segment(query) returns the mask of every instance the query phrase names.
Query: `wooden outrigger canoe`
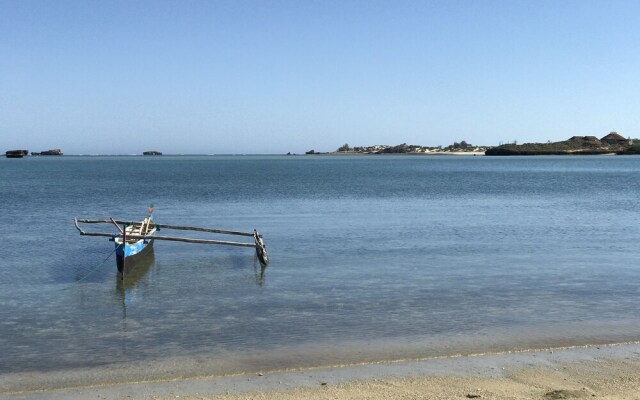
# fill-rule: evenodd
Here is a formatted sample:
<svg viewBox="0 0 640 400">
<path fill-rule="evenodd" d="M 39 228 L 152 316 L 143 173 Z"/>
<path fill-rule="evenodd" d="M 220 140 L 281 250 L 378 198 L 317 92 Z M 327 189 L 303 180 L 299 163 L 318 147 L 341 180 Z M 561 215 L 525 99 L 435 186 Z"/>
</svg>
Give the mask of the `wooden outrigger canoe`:
<svg viewBox="0 0 640 400">
<path fill-rule="evenodd" d="M 152 213 L 154 208 L 150 206 L 148 215 L 141 221 L 132 222 L 112 219 L 92 219 L 74 218 L 75 226 L 82 236 L 95 236 L 108 237 L 115 243 L 116 260 L 118 271 L 124 275 L 131 264 L 151 250 L 155 240 L 175 241 L 200 244 L 213 244 L 246 247 L 252 247 L 256 249 L 256 256 L 262 265 L 266 266 L 269 261 L 267 251 L 261 234 L 256 231 L 250 232 L 231 231 L 218 229 L 184 226 L 178 226 L 154 223 Z M 232 235 L 252 237 L 254 242 L 240 242 L 159 235 L 155 234 L 161 229 L 193 231 L 226 235 Z M 118 233 L 94 232 L 87 232 L 81 228 L 79 224 L 98 224 L 101 223 L 112 224 L 118 228 Z"/>
</svg>

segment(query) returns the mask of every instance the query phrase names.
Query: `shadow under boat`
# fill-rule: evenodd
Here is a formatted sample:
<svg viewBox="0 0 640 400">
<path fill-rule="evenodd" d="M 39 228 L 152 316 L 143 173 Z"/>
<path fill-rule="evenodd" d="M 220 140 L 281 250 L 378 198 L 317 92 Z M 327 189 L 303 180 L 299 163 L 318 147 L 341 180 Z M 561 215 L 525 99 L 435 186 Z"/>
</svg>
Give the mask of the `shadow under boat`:
<svg viewBox="0 0 640 400">
<path fill-rule="evenodd" d="M 255 256 L 253 265 L 256 284 L 260 287 L 264 286 L 265 280 L 265 272 L 267 267 L 268 266 L 260 262 L 257 256 Z"/>
<path fill-rule="evenodd" d="M 126 325 L 127 315 L 127 310 L 128 304 L 135 300 L 138 296 L 144 296 L 144 293 L 151 283 L 153 272 L 149 272 L 155 264 L 155 255 L 152 247 L 149 247 L 149 250 L 137 257 L 132 262 L 127 256 L 125 275 L 118 273 L 116 277 L 116 285 L 115 296 L 121 304 L 122 310 L 122 320 Z"/>
</svg>

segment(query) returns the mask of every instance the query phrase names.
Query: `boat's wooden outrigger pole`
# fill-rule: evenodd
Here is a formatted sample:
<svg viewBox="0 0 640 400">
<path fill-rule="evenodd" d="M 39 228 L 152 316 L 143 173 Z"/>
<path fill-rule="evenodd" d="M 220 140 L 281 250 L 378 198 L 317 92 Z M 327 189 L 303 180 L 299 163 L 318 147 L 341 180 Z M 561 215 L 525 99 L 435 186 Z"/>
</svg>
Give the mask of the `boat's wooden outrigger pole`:
<svg viewBox="0 0 640 400">
<path fill-rule="evenodd" d="M 266 265 L 269 261 L 267 251 L 261 234 L 256 231 L 248 232 L 233 231 L 216 229 L 185 226 L 177 226 L 161 224 L 152 224 L 158 228 L 195 231 L 211 233 L 222 234 L 245 236 L 254 238 L 254 243 L 225 241 L 221 240 L 207 239 L 198 239 L 172 236 L 146 235 L 126 234 L 126 238 L 134 240 L 147 239 L 173 241 L 201 244 L 213 244 L 246 247 L 254 247 L 256 250 L 256 254 L 262 264 Z M 118 236 L 123 237 L 125 233 L 119 224 L 128 225 L 140 222 L 131 222 L 111 219 L 82 219 L 74 218 L 75 225 L 81 235 L 88 236 L 97 236 L 113 238 Z M 79 223 L 110 223 L 117 226 L 120 234 L 113 234 L 101 232 L 86 232 L 80 228 Z"/>
<path fill-rule="evenodd" d="M 120 229 L 120 225 L 112 218 L 110 218 L 110 220 L 116 227 L 120 232 L 122 234 L 124 234 L 124 231 L 121 227 Z"/>
<path fill-rule="evenodd" d="M 215 244 L 235 246 L 246 247 L 255 247 L 255 244 L 251 243 L 237 242 L 226 241 L 207 239 L 197 239 L 180 237 L 168 236 L 161 236 L 155 235 L 151 236 L 143 235 L 131 234 L 127 234 L 127 238 L 132 240 L 147 239 L 159 240 L 174 241 L 201 244 Z M 113 235 L 108 234 L 104 234 L 110 237 Z"/>
<path fill-rule="evenodd" d="M 255 233 L 251 232 L 244 232 L 238 231 L 224 230 L 209 228 L 205 228 L 186 226 L 178 226 L 162 224 L 154 224 L 153 225 L 158 228 L 170 229 L 179 230 L 186 230 L 213 233 L 235 235 L 253 237 Z M 80 223 L 108 223 L 113 221 L 110 219 L 77 219 L 76 217 L 76 221 Z M 117 224 L 123 224 L 130 225 L 135 223 L 139 223 L 139 221 L 131 221 L 113 220 Z"/>
</svg>

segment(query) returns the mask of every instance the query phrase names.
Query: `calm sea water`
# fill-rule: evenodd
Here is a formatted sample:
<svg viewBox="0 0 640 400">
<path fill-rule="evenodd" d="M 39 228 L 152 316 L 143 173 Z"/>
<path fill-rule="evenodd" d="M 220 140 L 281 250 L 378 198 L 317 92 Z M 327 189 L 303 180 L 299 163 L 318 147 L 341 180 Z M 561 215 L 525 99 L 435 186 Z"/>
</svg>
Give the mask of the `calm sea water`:
<svg viewBox="0 0 640 400">
<path fill-rule="evenodd" d="M 17 375 L 96 370 L 112 371 L 134 366 L 125 376 L 146 378 L 223 373 L 278 368 L 538 347 L 640 340 L 640 182 L 639 157 L 290 157 L 270 156 L 146 157 L 67 157 L 0 160 L 0 223 L 2 228 L 0 256 L 0 381 L 6 389 Z M 117 277 L 112 243 L 104 238 L 81 237 L 73 226 L 73 217 L 140 219 L 150 202 L 156 205 L 156 222 L 262 232 L 269 249 L 271 265 L 261 269 L 252 250 L 156 241 L 154 254 L 122 283 Z"/>
</svg>

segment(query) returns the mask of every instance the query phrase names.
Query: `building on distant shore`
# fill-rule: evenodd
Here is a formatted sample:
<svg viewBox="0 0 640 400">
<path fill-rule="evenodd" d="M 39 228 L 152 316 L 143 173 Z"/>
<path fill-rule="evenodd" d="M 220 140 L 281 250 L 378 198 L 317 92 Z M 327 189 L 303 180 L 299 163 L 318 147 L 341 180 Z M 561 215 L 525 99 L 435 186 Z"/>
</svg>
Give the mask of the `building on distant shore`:
<svg viewBox="0 0 640 400">
<path fill-rule="evenodd" d="M 602 142 L 613 145 L 623 145 L 627 143 L 628 139 L 626 139 L 617 133 L 616 132 L 612 132 L 602 138 L 601 141 Z"/>
</svg>

